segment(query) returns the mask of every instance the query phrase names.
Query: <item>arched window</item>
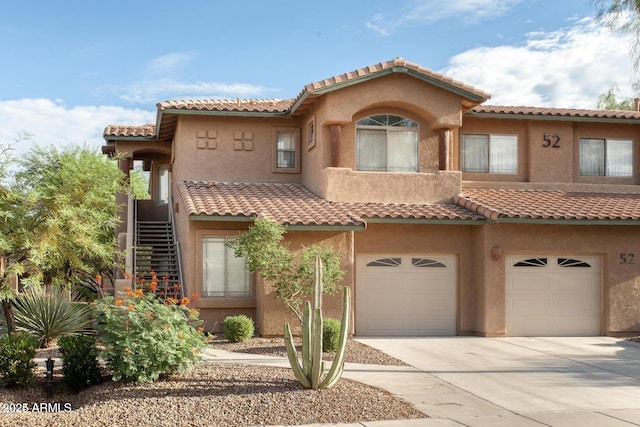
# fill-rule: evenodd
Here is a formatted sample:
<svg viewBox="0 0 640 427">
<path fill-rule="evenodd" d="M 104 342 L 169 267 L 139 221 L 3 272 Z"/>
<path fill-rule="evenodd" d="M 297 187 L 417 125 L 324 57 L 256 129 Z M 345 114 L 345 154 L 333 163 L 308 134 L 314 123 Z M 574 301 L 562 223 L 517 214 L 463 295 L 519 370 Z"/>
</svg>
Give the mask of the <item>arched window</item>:
<svg viewBox="0 0 640 427">
<path fill-rule="evenodd" d="M 418 172 L 418 124 L 407 118 L 394 115 L 375 115 L 359 120 L 356 124 L 356 169 L 362 171 L 405 172 Z"/>
</svg>

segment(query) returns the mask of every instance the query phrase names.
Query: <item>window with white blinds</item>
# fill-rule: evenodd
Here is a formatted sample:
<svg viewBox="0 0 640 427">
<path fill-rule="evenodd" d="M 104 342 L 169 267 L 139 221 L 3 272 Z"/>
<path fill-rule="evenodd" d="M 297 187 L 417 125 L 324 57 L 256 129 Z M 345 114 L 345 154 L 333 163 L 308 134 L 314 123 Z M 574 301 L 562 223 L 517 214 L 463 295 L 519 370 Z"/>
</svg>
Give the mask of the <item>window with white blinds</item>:
<svg viewBox="0 0 640 427">
<path fill-rule="evenodd" d="M 633 144 L 631 140 L 626 140 L 595 138 L 580 138 L 579 161 L 579 170 L 581 176 L 597 176 L 630 177 L 633 175 Z"/>
<path fill-rule="evenodd" d="M 509 174 L 518 174 L 518 139 L 516 135 L 463 134 L 462 138 L 461 161 L 463 172 L 480 173 Z"/>
<path fill-rule="evenodd" d="M 360 171 L 403 172 L 418 172 L 418 124 L 410 119 L 393 115 L 377 115 L 368 117 L 357 122 L 356 137 L 356 169 Z"/>
<path fill-rule="evenodd" d="M 225 243 L 233 238 L 230 237 L 204 237 L 202 251 L 202 275 L 203 279 L 202 288 L 202 297 L 226 297 L 231 298 L 250 297 L 250 274 L 246 267 L 246 263 L 244 257 L 236 257 L 233 249 L 226 247 Z"/>
</svg>

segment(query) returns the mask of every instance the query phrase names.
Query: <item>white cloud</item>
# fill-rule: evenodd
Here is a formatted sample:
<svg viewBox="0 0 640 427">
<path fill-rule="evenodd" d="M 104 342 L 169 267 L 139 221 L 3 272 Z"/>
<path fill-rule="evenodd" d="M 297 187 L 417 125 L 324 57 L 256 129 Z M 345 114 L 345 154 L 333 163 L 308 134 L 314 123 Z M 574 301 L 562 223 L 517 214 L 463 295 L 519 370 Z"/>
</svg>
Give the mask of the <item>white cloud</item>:
<svg viewBox="0 0 640 427">
<path fill-rule="evenodd" d="M 572 26 L 556 31 L 547 33 L 537 32 L 528 34 L 526 43 L 519 46 L 481 47 L 464 52 L 451 58 L 448 67 L 441 72 L 492 94 L 491 104 L 565 107 L 570 108 L 594 108 L 599 95 L 605 92 L 615 83 L 619 85 L 621 97 L 633 96 L 631 84 L 636 77 L 632 72 L 632 65 L 628 52 L 630 38 L 613 32 L 587 18 L 576 22 Z"/>
<path fill-rule="evenodd" d="M 155 111 L 146 111 L 138 109 L 127 109 L 115 106 L 79 106 L 68 108 L 60 100 L 40 99 L 19 99 L 21 100 L 0 101 L 0 143 L 12 145 L 16 156 L 27 151 L 33 144 L 62 146 L 71 145 L 86 145 L 97 149 L 105 143 L 102 135 L 105 127 L 111 124 L 140 125 L 151 122 L 155 122 Z M 34 135 L 31 139 L 14 144 L 17 137 L 25 131 Z"/>
<path fill-rule="evenodd" d="M 146 67 L 147 72 L 150 72 L 160 74 L 169 73 L 183 68 L 194 59 L 196 58 L 197 54 L 191 51 L 184 52 L 174 52 L 157 57 L 149 61 Z"/>
<path fill-rule="evenodd" d="M 367 28 L 383 36 L 389 36 L 398 28 L 409 23 L 427 24 L 455 17 L 465 24 L 470 24 L 483 20 L 495 18 L 504 14 L 522 0 L 413 0 L 409 4 L 405 13 L 398 17 L 388 17 L 383 14 L 377 14 L 364 24 Z"/>
<path fill-rule="evenodd" d="M 202 99 L 225 98 L 259 98 L 276 91 L 263 86 L 243 83 L 201 82 L 187 83 L 169 78 L 161 78 L 163 79 L 139 81 L 120 90 L 120 98 L 129 102 L 148 103 L 152 103 L 152 105 L 159 101 L 171 99 Z"/>
</svg>

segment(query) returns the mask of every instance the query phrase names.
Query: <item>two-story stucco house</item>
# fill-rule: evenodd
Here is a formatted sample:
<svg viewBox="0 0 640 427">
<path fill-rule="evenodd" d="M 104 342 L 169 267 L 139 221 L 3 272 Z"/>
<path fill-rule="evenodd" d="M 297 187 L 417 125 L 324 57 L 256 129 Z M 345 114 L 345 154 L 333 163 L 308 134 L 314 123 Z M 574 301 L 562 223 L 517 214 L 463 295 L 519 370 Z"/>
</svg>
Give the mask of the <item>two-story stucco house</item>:
<svg viewBox="0 0 640 427">
<path fill-rule="evenodd" d="M 118 235 L 121 248 L 129 249 L 128 264 L 130 271 L 154 269 L 181 282 L 185 294 L 200 293 L 201 316 L 212 330 L 227 314 L 244 313 L 254 318 L 260 335 L 281 335 L 283 322 L 292 318 L 267 284 L 246 270 L 244 262 L 223 244 L 248 228 L 256 217 L 268 217 L 288 226 L 286 240 L 293 249 L 318 242 L 339 251 L 345 273 L 344 284 L 353 288 L 354 335 L 476 335 L 493 336 L 612 335 L 640 332 L 640 112 L 493 106 L 484 105 L 490 94 L 398 58 L 307 85 L 294 99 L 173 101 L 158 103 L 156 124 L 106 127 L 104 153 L 122 153 L 121 168 L 127 174 L 135 161 L 142 161 L 151 174 L 152 201 L 131 201 L 121 194 L 120 202 L 126 205 Z M 145 226 L 170 230 L 162 240 L 167 250 L 154 246 L 154 236 L 144 240 Z M 339 315 L 339 297 L 331 297 L 326 305 L 327 315 Z M 116 286 L 132 286 L 132 279 L 121 278 Z M 148 250 L 136 254 L 132 246 Z M 180 254 L 179 269 L 172 262 Z"/>
</svg>

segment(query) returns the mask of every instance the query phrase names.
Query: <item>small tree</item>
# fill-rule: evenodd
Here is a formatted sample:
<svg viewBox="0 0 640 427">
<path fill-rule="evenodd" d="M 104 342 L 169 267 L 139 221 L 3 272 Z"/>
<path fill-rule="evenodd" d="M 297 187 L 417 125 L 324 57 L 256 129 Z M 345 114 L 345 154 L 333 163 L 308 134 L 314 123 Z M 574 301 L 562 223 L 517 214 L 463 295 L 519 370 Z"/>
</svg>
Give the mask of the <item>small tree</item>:
<svg viewBox="0 0 640 427">
<path fill-rule="evenodd" d="M 23 285 L 80 285 L 97 273 L 107 277 L 111 274 L 116 246 L 114 231 L 117 208 L 115 193 L 125 185 L 124 177 L 115 162 L 93 149 L 71 146 L 61 149 L 54 147 L 34 147 L 14 162 L 9 155 L 11 148 L 0 144 L 0 178 L 3 182 L 0 188 L 0 300 L 10 333 L 15 329 L 11 301 L 15 296 L 11 286 L 12 276 L 19 276 Z M 26 134 L 15 141 L 29 139 L 30 135 Z"/>
<path fill-rule="evenodd" d="M 276 292 L 276 298 L 281 299 L 287 308 L 291 310 L 301 323 L 303 319 L 303 304 L 306 298 L 312 294 L 313 288 L 314 263 L 316 257 L 320 257 L 324 266 L 322 283 L 324 292 L 331 295 L 335 294 L 337 285 L 345 274 L 340 268 L 340 258 L 336 252 L 331 249 L 316 245 L 303 248 L 298 256 L 283 244 L 283 237 L 286 231 L 285 227 L 272 220 L 258 218 L 247 231 L 228 243 L 228 246 L 234 249 L 236 256 L 244 256 L 250 271 L 259 273 L 264 279 L 272 282 Z"/>
</svg>

